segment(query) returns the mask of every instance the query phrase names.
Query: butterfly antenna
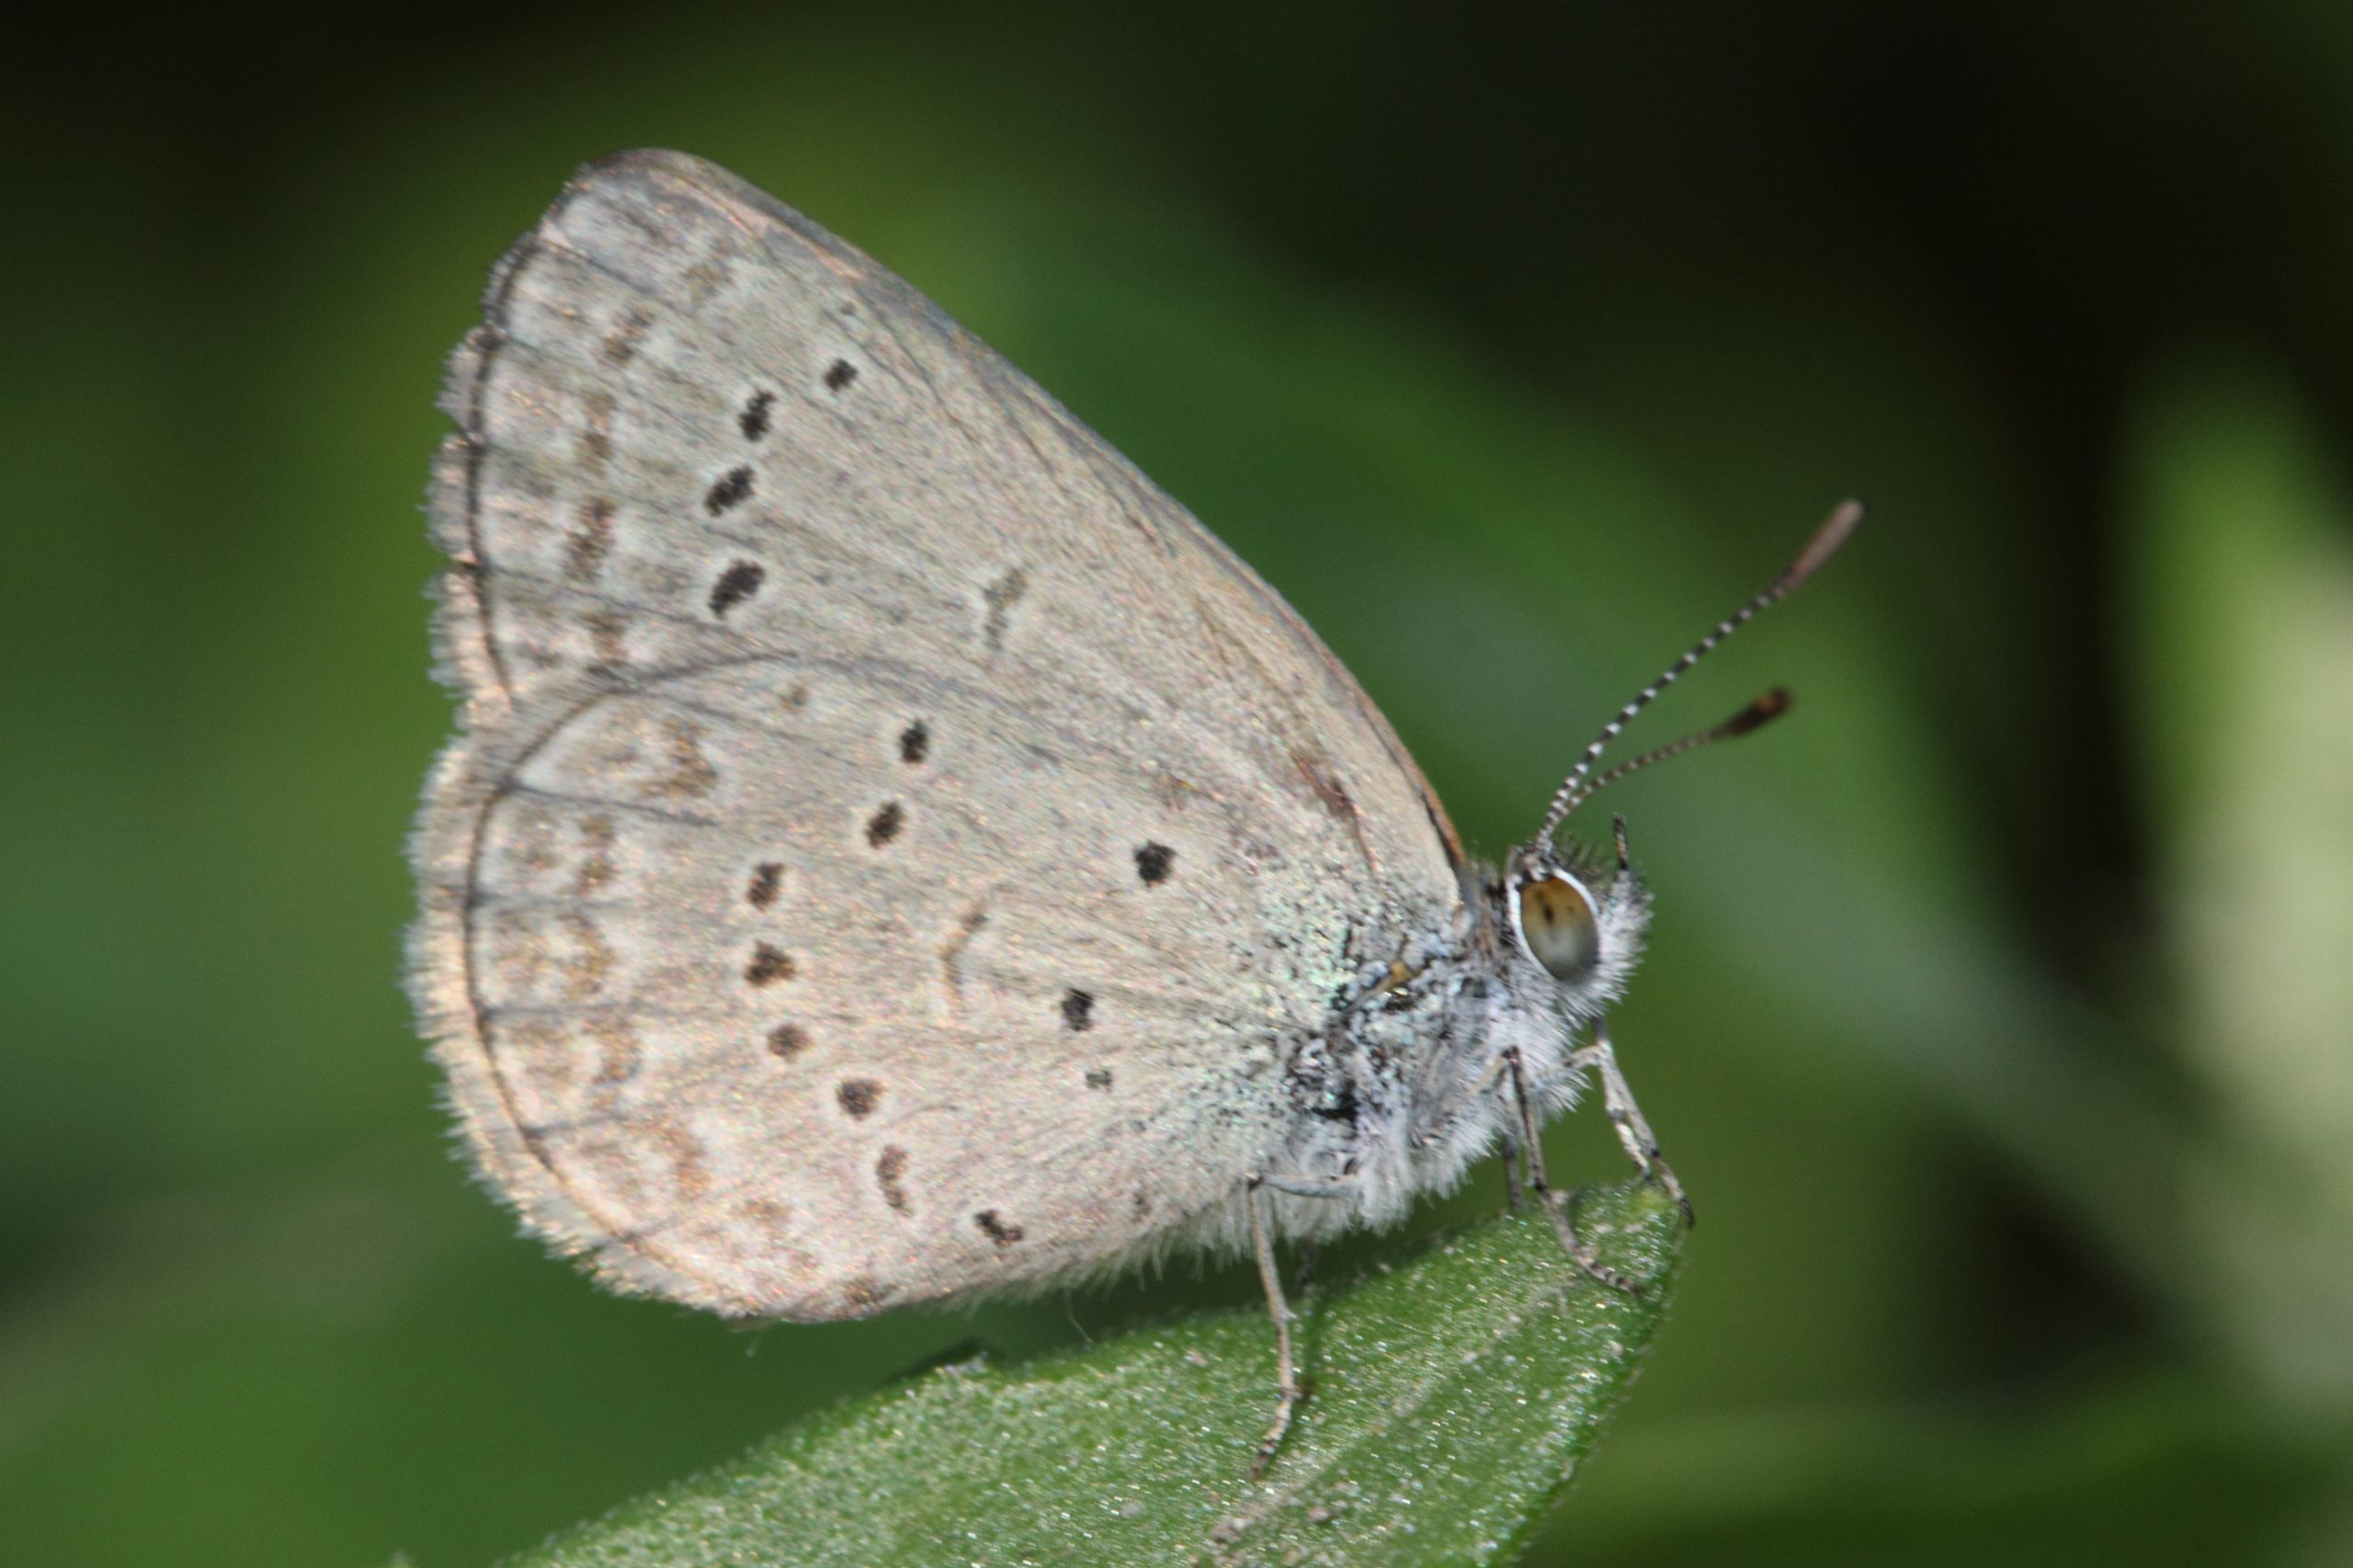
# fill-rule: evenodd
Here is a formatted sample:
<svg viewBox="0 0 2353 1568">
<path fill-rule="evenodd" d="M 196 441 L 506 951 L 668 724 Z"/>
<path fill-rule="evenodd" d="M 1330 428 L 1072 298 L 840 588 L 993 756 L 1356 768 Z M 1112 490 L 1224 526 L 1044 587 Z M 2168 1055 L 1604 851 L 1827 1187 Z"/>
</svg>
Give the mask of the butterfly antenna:
<svg viewBox="0 0 2353 1568">
<path fill-rule="evenodd" d="M 1617 780 L 1652 765 L 1714 743 L 1745 735 L 1789 712 L 1793 700 L 1786 688 L 1777 687 L 1761 696 L 1729 719 L 1707 730 L 1686 735 L 1612 767 L 1587 783 L 1568 804 L 1571 812 Z"/>
<path fill-rule="evenodd" d="M 1863 517 L 1862 504 L 1850 499 L 1836 508 L 1792 562 L 1771 584 L 1713 629 L 1626 705 L 1604 726 L 1554 794 L 1536 842 L 1548 843 L 1570 812 L 1606 783 L 1656 760 L 1718 740 L 1746 733 L 1788 710 L 1787 692 L 1769 693 L 1722 724 L 1638 758 L 1590 783 L 1593 769 L 1604 751 L 1640 711 L 1694 665 L 1765 608 L 1782 599 L 1807 580 L 1846 543 Z"/>
</svg>

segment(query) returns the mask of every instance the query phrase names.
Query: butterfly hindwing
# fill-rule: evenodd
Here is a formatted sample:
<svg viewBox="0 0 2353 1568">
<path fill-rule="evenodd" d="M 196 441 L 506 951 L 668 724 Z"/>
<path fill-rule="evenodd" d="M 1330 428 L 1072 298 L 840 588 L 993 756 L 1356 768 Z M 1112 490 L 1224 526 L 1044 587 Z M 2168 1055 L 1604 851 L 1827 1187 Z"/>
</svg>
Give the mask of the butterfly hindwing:
<svg viewBox="0 0 2353 1568">
<path fill-rule="evenodd" d="M 1351 678 L 1269 588 L 1062 408 L 877 264 L 717 168 L 672 153 L 631 153 L 587 169 L 495 272 L 483 323 L 454 355 L 445 403 L 459 426 L 437 465 L 432 526 L 451 563 L 440 583 L 442 658 L 464 702 L 464 733 L 438 768 L 417 840 L 426 905 L 414 939 L 415 987 L 481 1165 L 537 1230 L 621 1286 L 736 1313 L 823 1317 L 1086 1271 L 1233 1220 L 1235 1194 L 1281 1130 L 1287 1061 L 1385 932 L 1444 922 L 1459 903 L 1451 836 L 1412 762 Z"/>
</svg>

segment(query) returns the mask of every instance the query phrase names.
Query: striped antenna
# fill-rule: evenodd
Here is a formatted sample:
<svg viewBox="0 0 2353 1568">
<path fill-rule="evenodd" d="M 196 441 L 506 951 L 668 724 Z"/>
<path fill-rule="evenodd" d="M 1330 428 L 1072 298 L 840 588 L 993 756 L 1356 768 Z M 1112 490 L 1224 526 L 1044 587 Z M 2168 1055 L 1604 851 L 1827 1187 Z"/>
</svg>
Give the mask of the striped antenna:
<svg viewBox="0 0 2353 1568">
<path fill-rule="evenodd" d="M 1569 803 L 1567 811 L 1571 812 L 1611 784 L 1638 770 L 1705 745 L 1742 736 L 1789 712 L 1793 701 L 1786 688 L 1775 687 L 1722 722 L 1709 729 L 1684 736 L 1614 767 L 1587 783 Z"/>
<path fill-rule="evenodd" d="M 1647 764 L 1710 742 L 1747 733 L 1788 708 L 1787 693 L 1769 694 L 1722 725 L 1647 754 L 1588 784 L 1597 759 L 1636 714 L 1713 649 L 1763 610 L 1797 589 L 1843 546 L 1862 519 L 1863 508 L 1859 501 L 1849 500 L 1836 507 L 1793 562 L 1770 585 L 1717 626 L 1620 710 L 1595 738 L 1553 796 L 1535 843 L 1548 843 L 1568 815 L 1605 784 Z"/>
</svg>

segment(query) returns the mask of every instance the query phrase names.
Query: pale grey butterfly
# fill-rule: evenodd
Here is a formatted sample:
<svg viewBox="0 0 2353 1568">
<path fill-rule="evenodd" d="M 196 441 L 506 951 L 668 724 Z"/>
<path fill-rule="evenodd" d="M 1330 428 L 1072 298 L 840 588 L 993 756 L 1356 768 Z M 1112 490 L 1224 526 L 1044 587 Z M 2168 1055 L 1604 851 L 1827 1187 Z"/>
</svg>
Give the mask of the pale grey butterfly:
<svg viewBox="0 0 2353 1568">
<path fill-rule="evenodd" d="M 435 768 L 414 848 L 424 909 L 413 933 L 413 986 L 473 1157 L 531 1229 L 615 1287 L 741 1317 L 816 1321 L 1102 1274 L 1182 1244 L 1254 1252 L 1275 1314 L 1279 1397 L 1270 1454 L 1299 1395 L 1272 1240 L 1389 1224 L 1499 1145 L 1516 1146 L 1571 1253 L 1606 1278 L 1534 1165 L 1536 1130 L 1593 1078 L 1637 1166 L 1682 1199 L 1618 1066 L 1602 1017 L 1636 962 L 1650 903 L 1620 831 L 1612 857 L 1556 841 L 1567 814 L 1624 771 L 1778 714 L 1778 692 L 1713 730 L 1596 775 L 1603 747 L 1658 689 L 1835 551 L 1859 515 L 1843 506 L 1788 571 L 1622 710 L 1563 782 L 1537 834 L 1496 869 L 1470 860 L 1414 760 L 1346 669 L 1269 586 L 1117 453 L 895 275 L 719 167 L 675 153 L 636 152 L 587 166 L 494 271 L 482 322 L 451 358 L 431 498 L 442 672 L 462 699 L 461 733 Z"/>
</svg>

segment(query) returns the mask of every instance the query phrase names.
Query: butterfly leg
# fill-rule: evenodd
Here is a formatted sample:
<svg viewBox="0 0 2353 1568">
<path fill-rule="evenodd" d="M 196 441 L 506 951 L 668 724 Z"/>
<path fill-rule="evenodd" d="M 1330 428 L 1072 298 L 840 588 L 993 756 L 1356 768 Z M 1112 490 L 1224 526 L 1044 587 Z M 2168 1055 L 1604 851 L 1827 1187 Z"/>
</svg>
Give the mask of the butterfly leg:
<svg viewBox="0 0 2353 1568">
<path fill-rule="evenodd" d="M 1496 1078 L 1508 1076 L 1518 1115 L 1518 1130 L 1508 1137 L 1505 1170 L 1508 1206 L 1515 1211 L 1520 1207 L 1524 1187 L 1541 1195 L 1546 1188 L 1540 1145 L 1535 1140 L 1536 1122 L 1533 1103 L 1528 1093 L 1521 1058 L 1517 1049 L 1504 1052 L 1482 1084 L 1482 1091 L 1491 1086 Z"/>
<path fill-rule="evenodd" d="M 1286 1434 L 1302 1394 L 1295 1366 L 1290 1330 L 1290 1315 L 1282 1287 L 1266 1213 L 1267 1199 L 1260 1191 L 1261 1178 L 1252 1177 L 1247 1194 L 1253 1249 L 1276 1333 L 1278 1365 L 1279 1400 L 1274 1420 L 1256 1450 L 1249 1474 L 1254 1480 L 1264 1474 Z"/>
<path fill-rule="evenodd" d="M 1570 1070 L 1592 1069 L 1601 1080 L 1606 1110 L 1626 1152 L 1646 1178 L 1658 1183 L 1681 1210 L 1687 1226 L 1696 1224 L 1696 1216 L 1681 1183 L 1664 1159 L 1654 1137 L 1633 1097 L 1618 1063 L 1606 1023 L 1597 1023 L 1592 1043 L 1571 1054 L 1564 1064 Z"/>
<path fill-rule="evenodd" d="M 1534 1100 L 1529 1093 L 1523 1064 L 1517 1050 L 1505 1053 L 1521 1125 L 1518 1142 L 1527 1168 L 1527 1183 L 1551 1221 L 1564 1250 L 1582 1273 L 1628 1295 L 1641 1295 L 1641 1289 L 1632 1279 L 1602 1263 L 1590 1245 L 1576 1234 L 1574 1214 L 1580 1196 L 1578 1189 L 1563 1196 L 1552 1193 L 1544 1166 Z"/>
</svg>

